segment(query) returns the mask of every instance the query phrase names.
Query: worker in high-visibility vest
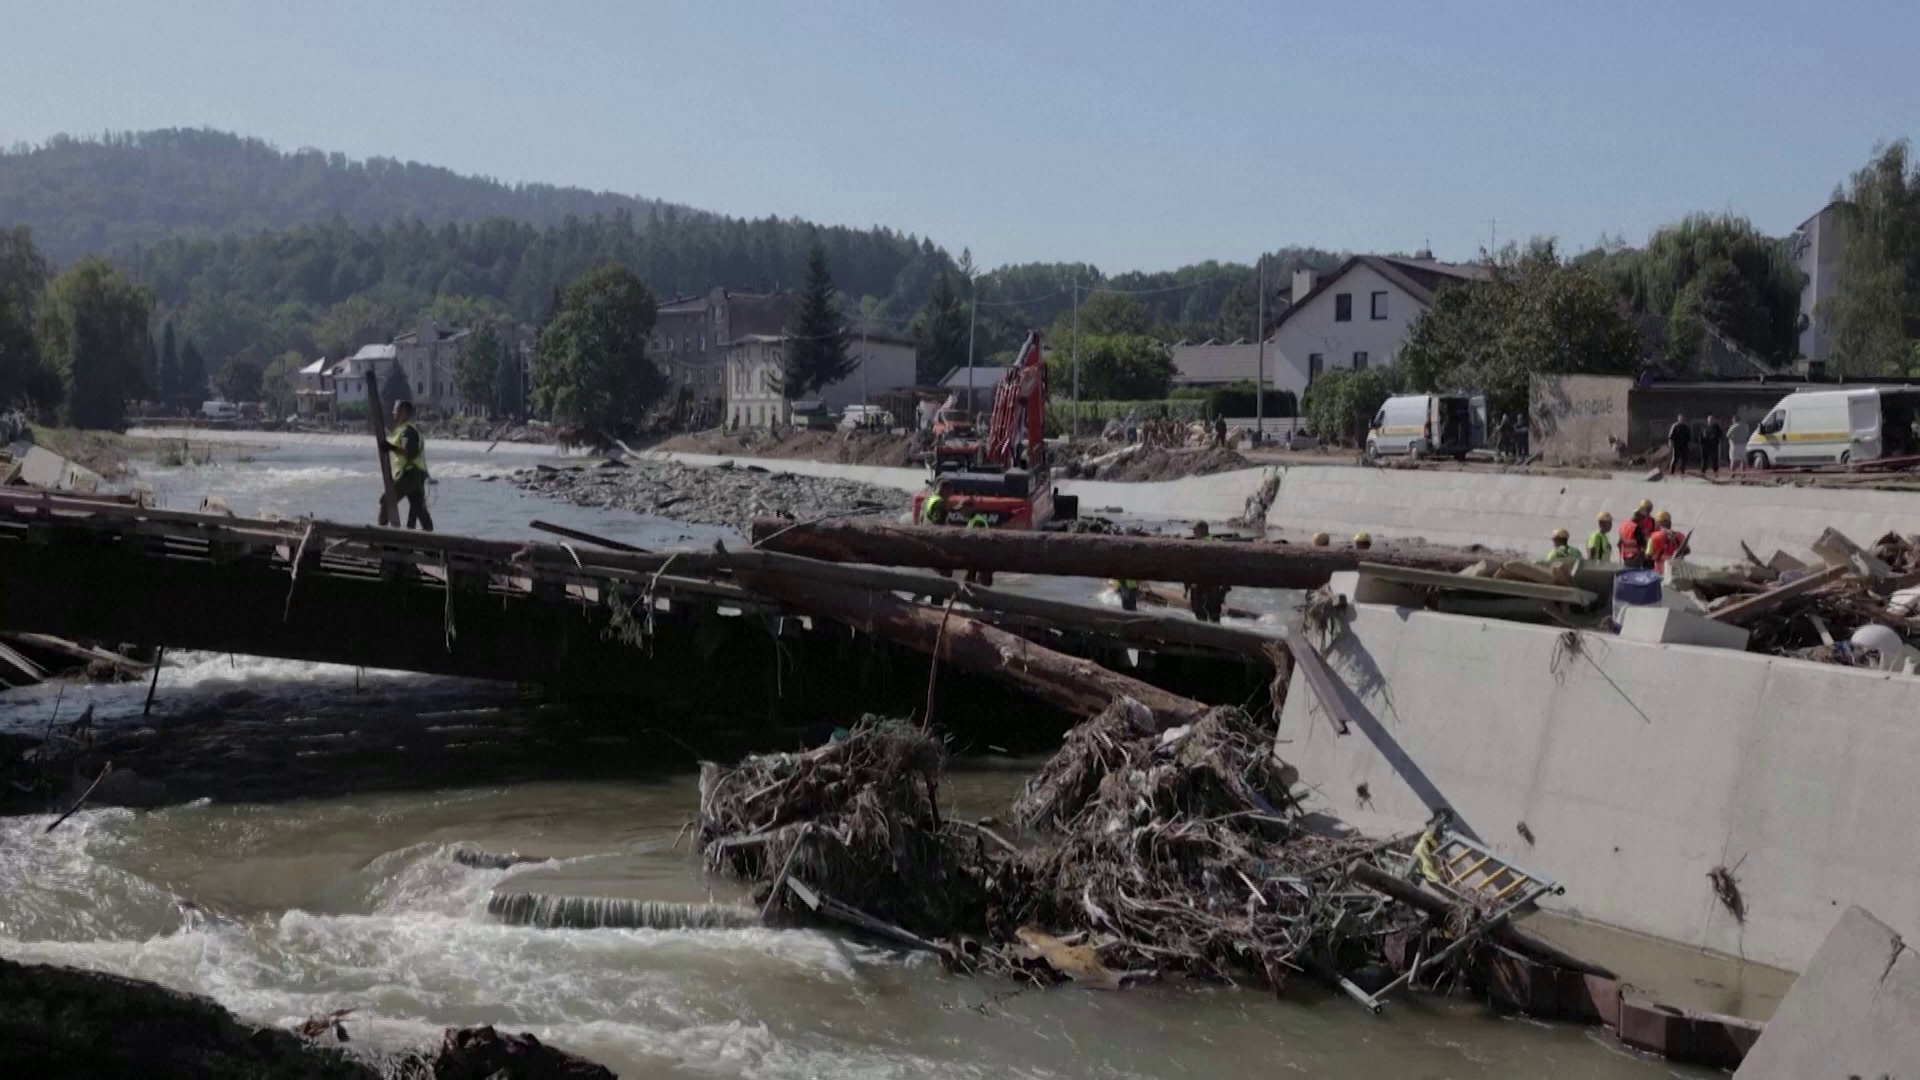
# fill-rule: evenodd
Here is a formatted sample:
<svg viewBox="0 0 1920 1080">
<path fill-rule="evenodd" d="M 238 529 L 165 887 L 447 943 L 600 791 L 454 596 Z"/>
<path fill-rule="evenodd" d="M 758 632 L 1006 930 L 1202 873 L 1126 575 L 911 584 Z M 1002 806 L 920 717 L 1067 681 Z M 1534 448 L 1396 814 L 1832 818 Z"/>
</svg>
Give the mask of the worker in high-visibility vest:
<svg viewBox="0 0 1920 1080">
<path fill-rule="evenodd" d="M 1656 529 L 1648 543 L 1648 554 L 1652 569 L 1663 573 L 1669 560 L 1682 554 L 1687 550 L 1688 537 L 1672 527 L 1671 515 L 1667 510 L 1661 510 L 1654 517 Z"/>
<path fill-rule="evenodd" d="M 992 519 L 988 514 L 975 510 L 966 520 L 965 527 L 969 529 L 981 529 L 992 528 Z M 970 584 L 976 583 L 988 587 L 993 586 L 993 570 L 968 570 L 965 581 Z"/>
<path fill-rule="evenodd" d="M 1549 562 L 1562 559 L 1573 559 L 1579 557 L 1579 553 L 1570 546 L 1570 531 L 1563 527 L 1556 527 L 1551 534 L 1552 547 L 1543 560 Z"/>
<path fill-rule="evenodd" d="M 1603 510 L 1596 515 L 1596 527 L 1587 540 L 1586 558 L 1595 561 L 1607 561 L 1611 558 L 1612 548 L 1610 536 L 1613 522 L 1610 512 Z"/>
<path fill-rule="evenodd" d="M 1630 569 L 1647 569 L 1650 565 L 1645 549 L 1655 527 L 1651 515 L 1653 507 L 1651 501 L 1643 499 L 1638 505 L 1631 517 L 1620 524 L 1618 549 L 1622 564 Z"/>
<path fill-rule="evenodd" d="M 929 525 L 943 525 L 947 522 L 948 509 L 943 490 L 937 489 L 923 501 L 920 524 Z"/>
<path fill-rule="evenodd" d="M 427 485 L 429 478 L 424 451 L 424 441 L 414 422 L 414 408 L 411 402 L 403 399 L 395 402 L 393 408 L 395 426 L 388 441 L 394 477 L 395 500 L 404 500 L 407 505 L 407 529 L 419 528 L 430 532 L 435 529 L 427 505 Z"/>
</svg>

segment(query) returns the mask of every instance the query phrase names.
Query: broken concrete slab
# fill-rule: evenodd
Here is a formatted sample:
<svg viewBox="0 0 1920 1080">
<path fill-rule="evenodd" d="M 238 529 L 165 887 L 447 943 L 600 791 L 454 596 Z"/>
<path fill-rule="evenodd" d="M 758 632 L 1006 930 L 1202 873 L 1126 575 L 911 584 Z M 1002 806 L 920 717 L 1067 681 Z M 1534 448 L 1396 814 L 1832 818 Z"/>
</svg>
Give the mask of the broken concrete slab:
<svg viewBox="0 0 1920 1080">
<path fill-rule="evenodd" d="M 1844 912 L 1769 1021 L 1765 1031 L 1735 1075 L 1736 1080 L 1803 1080 L 1810 1077 L 1893 1077 L 1910 1075 L 1920 1059 L 1920 955 L 1906 945 L 1899 933 L 1856 905 Z"/>
</svg>

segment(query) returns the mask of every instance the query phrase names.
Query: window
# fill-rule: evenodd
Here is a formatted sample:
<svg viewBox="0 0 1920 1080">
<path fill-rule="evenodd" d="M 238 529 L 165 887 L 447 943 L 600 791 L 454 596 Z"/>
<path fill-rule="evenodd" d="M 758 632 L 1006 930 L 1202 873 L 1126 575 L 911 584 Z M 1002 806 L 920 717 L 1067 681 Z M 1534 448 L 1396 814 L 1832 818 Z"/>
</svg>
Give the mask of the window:
<svg viewBox="0 0 1920 1080">
<path fill-rule="evenodd" d="M 698 347 L 700 352 L 704 353 L 707 349 L 707 338 L 704 330 L 699 334 L 698 341 Z"/>
<path fill-rule="evenodd" d="M 1335 322 L 1349 322 L 1352 318 L 1352 293 L 1340 293 L 1335 295 Z"/>
<path fill-rule="evenodd" d="M 1353 353 L 1352 362 L 1352 368 L 1357 371 L 1366 370 L 1369 364 L 1369 354 L 1365 351 L 1357 351 Z"/>
<path fill-rule="evenodd" d="M 1308 359 L 1308 375 L 1309 381 L 1321 374 L 1324 369 L 1324 354 L 1318 353 L 1310 353 Z"/>
<path fill-rule="evenodd" d="M 1383 320 L 1387 319 L 1387 303 L 1388 293 L 1384 291 L 1376 291 L 1371 293 L 1371 320 Z"/>
</svg>

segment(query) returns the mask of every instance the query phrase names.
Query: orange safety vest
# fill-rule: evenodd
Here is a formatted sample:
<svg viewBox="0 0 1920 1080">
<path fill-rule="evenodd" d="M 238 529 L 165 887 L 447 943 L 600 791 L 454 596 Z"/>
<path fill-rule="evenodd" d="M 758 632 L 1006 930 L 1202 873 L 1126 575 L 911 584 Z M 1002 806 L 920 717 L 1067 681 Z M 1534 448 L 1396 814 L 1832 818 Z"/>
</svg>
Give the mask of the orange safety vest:
<svg viewBox="0 0 1920 1080">
<path fill-rule="evenodd" d="M 1686 535 L 1671 529 L 1663 529 L 1655 532 L 1649 544 L 1648 550 L 1653 562 L 1654 570 L 1663 571 L 1668 560 L 1679 553 L 1685 545 Z"/>
<path fill-rule="evenodd" d="M 1637 558 L 1641 549 L 1641 537 L 1636 519 L 1630 518 L 1620 524 L 1619 531 L 1618 553 L 1623 562 Z"/>
</svg>

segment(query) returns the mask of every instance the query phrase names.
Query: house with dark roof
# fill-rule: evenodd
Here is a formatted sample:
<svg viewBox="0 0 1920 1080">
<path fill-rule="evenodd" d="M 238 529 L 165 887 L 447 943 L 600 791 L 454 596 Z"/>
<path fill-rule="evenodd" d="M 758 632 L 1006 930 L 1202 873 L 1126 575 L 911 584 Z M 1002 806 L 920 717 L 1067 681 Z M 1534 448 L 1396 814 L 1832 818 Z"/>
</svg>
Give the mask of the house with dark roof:
<svg viewBox="0 0 1920 1080">
<path fill-rule="evenodd" d="M 1254 380 L 1264 366 L 1266 386 L 1300 394 L 1319 372 L 1341 368 L 1363 369 L 1393 365 L 1415 319 L 1430 306 L 1439 289 L 1487 280 L 1486 266 L 1450 263 L 1427 258 L 1364 255 L 1353 257 L 1325 276 L 1305 270 L 1294 273 L 1290 302 L 1279 317 L 1264 346 L 1241 343 L 1173 346 L 1176 386 L 1203 386 Z"/>
</svg>

